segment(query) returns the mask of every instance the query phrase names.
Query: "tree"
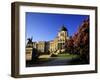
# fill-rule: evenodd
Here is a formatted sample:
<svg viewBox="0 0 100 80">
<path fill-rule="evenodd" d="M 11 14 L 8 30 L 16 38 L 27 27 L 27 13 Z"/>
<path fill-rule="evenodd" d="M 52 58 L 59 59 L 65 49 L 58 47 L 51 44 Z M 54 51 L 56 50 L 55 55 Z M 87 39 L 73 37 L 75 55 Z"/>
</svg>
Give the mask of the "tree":
<svg viewBox="0 0 100 80">
<path fill-rule="evenodd" d="M 77 54 L 80 55 L 81 59 L 87 62 L 88 64 L 89 60 L 89 19 L 86 20 L 85 19 L 81 25 L 80 24 L 78 31 L 71 37 L 73 38 L 69 38 L 71 39 L 67 40 L 65 44 L 66 52 L 68 52 L 72 54 L 73 52 L 73 54 Z"/>
</svg>

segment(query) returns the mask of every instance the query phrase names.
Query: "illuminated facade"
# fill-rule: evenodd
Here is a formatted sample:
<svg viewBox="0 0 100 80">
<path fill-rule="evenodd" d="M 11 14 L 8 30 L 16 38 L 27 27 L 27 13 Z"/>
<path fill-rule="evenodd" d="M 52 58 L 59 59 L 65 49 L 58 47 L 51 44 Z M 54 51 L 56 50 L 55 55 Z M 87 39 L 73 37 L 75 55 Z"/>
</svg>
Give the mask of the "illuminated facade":
<svg viewBox="0 0 100 80">
<path fill-rule="evenodd" d="M 60 52 L 64 51 L 64 47 L 63 47 L 67 39 L 69 39 L 68 35 L 68 31 L 63 25 L 60 30 L 57 35 L 57 36 L 54 40 L 50 41 L 50 52 L 57 52 L 57 51 L 59 52 L 62 51 Z"/>
</svg>

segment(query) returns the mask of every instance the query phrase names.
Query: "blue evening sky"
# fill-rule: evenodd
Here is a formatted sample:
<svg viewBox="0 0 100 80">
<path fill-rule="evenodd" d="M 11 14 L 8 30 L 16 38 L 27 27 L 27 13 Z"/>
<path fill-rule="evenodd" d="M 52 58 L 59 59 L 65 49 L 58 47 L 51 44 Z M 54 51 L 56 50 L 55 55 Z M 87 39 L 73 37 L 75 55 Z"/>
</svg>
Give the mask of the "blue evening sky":
<svg viewBox="0 0 100 80">
<path fill-rule="evenodd" d="M 72 36 L 77 30 L 79 26 L 83 21 L 89 17 L 88 15 L 81 15 L 65 14 L 58 14 L 44 13 L 40 13 L 26 12 L 26 39 L 32 37 L 33 37 L 33 41 L 47 41 L 52 40 L 56 37 L 58 32 L 63 25 L 68 29 L 68 32 L 69 36 Z"/>
</svg>

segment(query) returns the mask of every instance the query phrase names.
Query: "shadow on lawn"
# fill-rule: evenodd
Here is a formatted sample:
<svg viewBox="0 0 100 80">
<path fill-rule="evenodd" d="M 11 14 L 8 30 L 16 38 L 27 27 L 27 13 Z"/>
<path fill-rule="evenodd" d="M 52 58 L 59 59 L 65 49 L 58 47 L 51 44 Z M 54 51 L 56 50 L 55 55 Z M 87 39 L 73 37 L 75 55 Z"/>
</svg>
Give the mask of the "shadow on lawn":
<svg viewBox="0 0 100 80">
<path fill-rule="evenodd" d="M 89 61 L 82 60 L 81 58 L 74 58 L 76 59 L 72 59 L 69 64 L 70 65 L 78 65 L 85 64 L 89 64 Z"/>
</svg>

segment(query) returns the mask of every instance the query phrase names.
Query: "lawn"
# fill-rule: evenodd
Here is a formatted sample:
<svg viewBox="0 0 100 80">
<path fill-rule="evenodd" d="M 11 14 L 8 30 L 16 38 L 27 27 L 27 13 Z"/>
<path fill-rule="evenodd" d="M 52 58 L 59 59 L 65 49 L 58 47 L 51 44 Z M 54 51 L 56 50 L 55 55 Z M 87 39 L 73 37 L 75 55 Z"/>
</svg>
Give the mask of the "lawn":
<svg viewBox="0 0 100 80">
<path fill-rule="evenodd" d="M 26 65 L 27 67 L 40 66 L 50 66 L 63 65 L 75 65 L 86 64 L 86 62 L 85 62 L 81 60 L 80 61 L 80 56 L 75 54 L 64 53 L 60 53 L 56 56 L 47 58 L 39 58 L 30 62 L 27 62 Z"/>
<path fill-rule="evenodd" d="M 79 55 L 66 53 L 61 53 L 56 56 L 58 57 L 62 57 L 65 58 L 63 57 L 68 58 L 75 58 L 79 57 Z"/>
</svg>

